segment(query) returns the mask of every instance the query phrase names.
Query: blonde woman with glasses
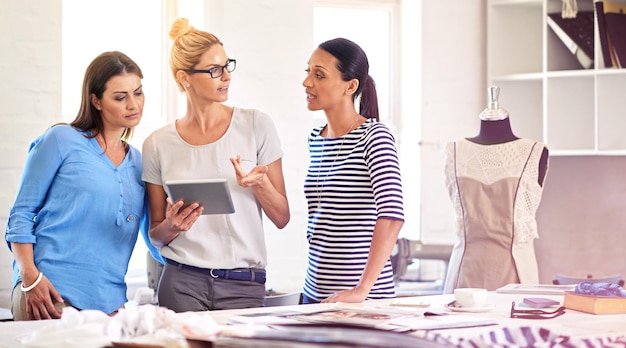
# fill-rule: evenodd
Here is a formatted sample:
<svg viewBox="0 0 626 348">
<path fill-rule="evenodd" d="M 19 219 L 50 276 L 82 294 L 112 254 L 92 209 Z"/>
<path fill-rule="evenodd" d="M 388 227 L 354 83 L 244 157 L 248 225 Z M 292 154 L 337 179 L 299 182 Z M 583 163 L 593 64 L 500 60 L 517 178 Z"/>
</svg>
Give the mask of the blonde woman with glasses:
<svg viewBox="0 0 626 348">
<path fill-rule="evenodd" d="M 260 307 L 264 303 L 267 258 L 262 219 L 263 213 L 279 228 L 283 228 L 290 218 L 282 167 L 283 154 L 276 129 L 270 117 L 259 110 L 238 108 L 226 105 L 232 75 L 238 62 L 228 55 L 221 41 L 211 33 L 196 29 L 184 18 L 179 18 L 172 25 L 170 36 L 174 41 L 171 51 L 170 66 L 176 85 L 187 96 L 187 108 L 183 116 L 151 134 L 143 144 L 144 168 L 143 179 L 146 183 L 151 217 L 150 237 L 153 243 L 159 248 L 166 261 L 157 290 L 159 304 L 177 312 Z M 195 202 L 174 201 L 165 194 L 164 185 L 166 180 L 206 179 L 226 178 L 235 209 L 233 214 L 202 214 L 204 208 Z"/>
</svg>

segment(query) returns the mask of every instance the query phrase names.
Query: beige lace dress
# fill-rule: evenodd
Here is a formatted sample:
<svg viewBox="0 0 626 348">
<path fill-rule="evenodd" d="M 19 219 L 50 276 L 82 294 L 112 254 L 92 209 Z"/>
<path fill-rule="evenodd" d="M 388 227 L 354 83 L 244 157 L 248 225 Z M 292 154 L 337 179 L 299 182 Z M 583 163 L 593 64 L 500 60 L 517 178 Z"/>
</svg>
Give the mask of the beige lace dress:
<svg viewBox="0 0 626 348">
<path fill-rule="evenodd" d="M 538 237 L 535 215 L 541 199 L 543 188 L 538 181 L 540 159 L 545 146 L 538 142 L 523 138 L 506 143 L 490 145 L 481 145 L 465 139 L 447 144 L 447 155 L 445 168 L 446 184 L 454 208 L 456 233 L 459 237 L 451 256 L 444 288 L 444 293 L 451 293 L 455 287 L 477 287 L 493 290 L 510 283 L 538 283 L 538 270 L 533 241 Z"/>
</svg>

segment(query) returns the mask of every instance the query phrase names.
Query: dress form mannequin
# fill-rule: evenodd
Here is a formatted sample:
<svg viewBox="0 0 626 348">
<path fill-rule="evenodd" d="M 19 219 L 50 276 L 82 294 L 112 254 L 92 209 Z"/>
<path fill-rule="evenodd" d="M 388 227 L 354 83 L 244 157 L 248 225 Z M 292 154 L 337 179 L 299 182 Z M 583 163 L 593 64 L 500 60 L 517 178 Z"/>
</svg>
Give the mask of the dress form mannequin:
<svg viewBox="0 0 626 348">
<path fill-rule="evenodd" d="M 498 105 L 499 87 L 490 87 L 488 106 L 480 115 L 480 133 L 474 137 L 451 142 L 446 145 L 446 164 L 445 168 L 446 184 L 454 209 L 455 231 L 458 237 L 450 259 L 443 293 L 450 293 L 457 287 L 476 287 L 494 290 L 510 283 L 535 284 L 539 282 L 538 269 L 533 240 L 538 237 L 535 215 L 541 199 L 544 178 L 548 168 L 548 152 L 543 143 L 530 139 L 516 136 L 511 128 L 508 112 Z"/>
<path fill-rule="evenodd" d="M 519 139 L 513 132 L 510 124 L 509 115 L 506 110 L 499 106 L 499 87 L 493 86 L 489 88 L 489 101 L 488 106 L 479 116 L 481 120 L 479 134 L 472 138 L 467 138 L 468 140 L 478 144 L 487 145 L 500 144 Z M 539 184 L 543 185 L 546 173 L 549 153 L 548 149 L 544 147 L 539 165 Z"/>
</svg>

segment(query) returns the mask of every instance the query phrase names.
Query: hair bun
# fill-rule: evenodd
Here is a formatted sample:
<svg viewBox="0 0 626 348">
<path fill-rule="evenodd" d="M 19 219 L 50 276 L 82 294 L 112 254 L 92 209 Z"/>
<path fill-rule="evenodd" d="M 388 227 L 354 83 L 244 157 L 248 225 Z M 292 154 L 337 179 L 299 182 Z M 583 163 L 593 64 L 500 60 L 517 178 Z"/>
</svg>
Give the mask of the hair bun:
<svg viewBox="0 0 626 348">
<path fill-rule="evenodd" d="M 169 30 L 169 35 L 172 40 L 175 40 L 193 30 L 195 28 L 189 24 L 189 20 L 186 18 L 177 18 L 172 25 L 170 32 Z"/>
</svg>

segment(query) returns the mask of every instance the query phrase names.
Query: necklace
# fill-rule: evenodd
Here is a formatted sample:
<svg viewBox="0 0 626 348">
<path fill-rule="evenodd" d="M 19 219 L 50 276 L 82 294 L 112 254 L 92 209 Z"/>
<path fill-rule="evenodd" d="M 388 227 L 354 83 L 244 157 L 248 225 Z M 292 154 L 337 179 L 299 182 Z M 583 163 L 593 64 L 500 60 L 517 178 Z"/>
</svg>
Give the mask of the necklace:
<svg viewBox="0 0 626 348">
<path fill-rule="evenodd" d="M 128 188 L 130 195 L 129 210 L 129 214 L 126 219 L 128 222 L 132 222 L 135 218 L 133 214 L 134 204 L 134 194 L 129 167 L 130 165 L 130 160 L 125 163 L 128 182 Z"/>
<path fill-rule="evenodd" d="M 352 124 L 343 135 L 338 149 L 330 166 L 326 172 L 320 186 L 320 180 L 322 168 L 324 152 L 327 139 L 329 138 L 325 137 L 323 139 L 321 151 L 316 183 L 317 199 L 317 208 L 320 209 L 322 202 L 322 192 L 325 186 L 328 177 L 335 167 L 338 157 L 342 150 L 344 142 L 348 133 L 352 130 L 358 121 L 360 115 L 357 116 Z M 330 133 L 330 129 L 327 129 L 327 137 Z"/>
</svg>

